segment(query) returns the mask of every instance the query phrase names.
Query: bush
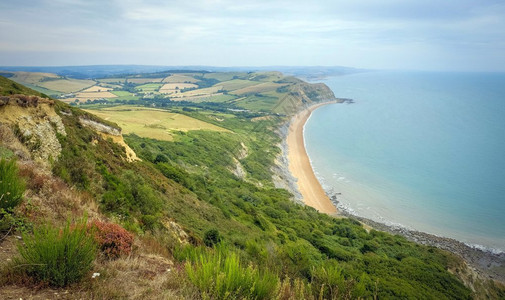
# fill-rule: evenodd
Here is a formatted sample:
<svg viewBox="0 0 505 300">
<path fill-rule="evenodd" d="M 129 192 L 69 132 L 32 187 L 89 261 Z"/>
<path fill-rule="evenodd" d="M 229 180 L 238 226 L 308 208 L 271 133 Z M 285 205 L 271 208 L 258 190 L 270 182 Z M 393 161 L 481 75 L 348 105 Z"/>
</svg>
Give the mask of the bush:
<svg viewBox="0 0 505 300">
<path fill-rule="evenodd" d="M 205 245 L 209 247 L 211 247 L 219 243 L 221 240 L 222 239 L 220 234 L 218 230 L 216 229 L 210 229 L 204 233 L 204 237 L 203 240 Z"/>
<path fill-rule="evenodd" d="M 85 220 L 83 222 L 71 227 L 69 221 L 63 229 L 58 228 L 48 225 L 44 225 L 35 229 L 32 235 L 23 235 L 24 244 L 19 244 L 18 249 L 21 257 L 16 260 L 16 264 L 24 269 L 27 275 L 38 281 L 46 283 L 52 286 L 63 287 L 80 280 L 91 268 L 96 255 L 96 245 L 93 237 L 88 234 L 85 225 Z"/>
<path fill-rule="evenodd" d="M 114 259 L 119 257 L 122 255 L 127 255 L 131 253 L 134 238 L 133 234 L 132 234 L 118 224 L 101 222 L 102 221 L 95 221 L 87 227 L 92 230 L 95 240 L 102 253 L 109 259 Z"/>
<path fill-rule="evenodd" d="M 20 203 L 22 199 L 22 196 L 25 190 L 25 184 L 23 180 L 19 177 L 18 173 L 18 169 L 16 165 L 16 161 L 12 159 L 8 161 L 2 158 L 0 161 L 0 209 L 3 209 L 7 211 L 10 211 Z"/>
</svg>

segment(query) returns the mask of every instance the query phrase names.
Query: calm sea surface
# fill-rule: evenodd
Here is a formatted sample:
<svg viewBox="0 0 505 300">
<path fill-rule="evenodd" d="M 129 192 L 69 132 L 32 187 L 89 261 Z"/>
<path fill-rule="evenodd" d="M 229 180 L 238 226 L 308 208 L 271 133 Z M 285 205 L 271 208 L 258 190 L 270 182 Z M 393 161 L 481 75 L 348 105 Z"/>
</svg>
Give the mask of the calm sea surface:
<svg viewBox="0 0 505 300">
<path fill-rule="evenodd" d="M 306 146 L 314 169 L 324 188 L 343 195 L 338 196 L 339 205 L 358 215 L 370 218 L 391 225 L 399 225 L 433 234 L 455 238 L 468 244 L 484 246 L 489 249 L 505 251 L 505 74 L 473 73 L 370 72 L 330 78 L 324 81 L 334 92 L 336 96 L 356 99 L 356 104 L 333 104 L 317 109 L 306 124 L 304 133 Z"/>
</svg>

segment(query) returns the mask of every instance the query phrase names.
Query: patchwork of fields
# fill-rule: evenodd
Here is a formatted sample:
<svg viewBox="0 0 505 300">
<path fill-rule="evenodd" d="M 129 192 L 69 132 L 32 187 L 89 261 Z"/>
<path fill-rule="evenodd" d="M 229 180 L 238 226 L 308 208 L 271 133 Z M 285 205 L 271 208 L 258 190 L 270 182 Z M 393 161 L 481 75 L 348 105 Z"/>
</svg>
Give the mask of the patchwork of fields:
<svg viewBox="0 0 505 300">
<path fill-rule="evenodd" d="M 143 104 L 147 102 L 152 106 L 161 106 L 167 102 L 212 103 L 222 105 L 228 105 L 236 109 L 265 112 L 278 112 L 283 104 L 279 103 L 280 99 L 285 99 L 290 92 L 298 93 L 301 80 L 291 77 L 287 77 L 278 72 L 192 72 L 169 71 L 149 74 L 140 74 L 90 79 L 75 79 L 48 73 L 10 72 L 12 79 L 51 96 L 73 105 L 111 104 L 117 105 L 132 104 Z"/>
</svg>

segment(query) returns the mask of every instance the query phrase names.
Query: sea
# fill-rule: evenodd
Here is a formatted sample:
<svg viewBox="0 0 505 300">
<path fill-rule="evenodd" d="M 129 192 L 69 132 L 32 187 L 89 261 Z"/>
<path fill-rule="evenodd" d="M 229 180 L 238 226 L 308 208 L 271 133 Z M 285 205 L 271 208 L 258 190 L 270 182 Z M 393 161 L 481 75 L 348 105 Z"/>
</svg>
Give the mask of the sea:
<svg viewBox="0 0 505 300">
<path fill-rule="evenodd" d="M 398 226 L 455 239 L 475 247 L 498 253 L 505 251 L 505 73 L 450 73 L 374 71 L 328 78 L 323 81 L 329 86 L 337 97 L 354 99 L 354 104 L 330 104 L 315 110 L 304 127 L 305 145 L 313 168 L 324 189 L 332 195 L 336 195 L 339 209 L 392 226 Z"/>
</svg>

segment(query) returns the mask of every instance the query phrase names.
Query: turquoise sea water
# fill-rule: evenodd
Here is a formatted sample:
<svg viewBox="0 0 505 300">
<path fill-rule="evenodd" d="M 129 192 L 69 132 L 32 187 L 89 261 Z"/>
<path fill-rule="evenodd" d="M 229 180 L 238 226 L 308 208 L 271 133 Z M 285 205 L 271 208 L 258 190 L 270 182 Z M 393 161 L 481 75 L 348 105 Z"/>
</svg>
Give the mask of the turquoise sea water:
<svg viewBox="0 0 505 300">
<path fill-rule="evenodd" d="M 334 92 L 337 97 L 354 98 L 356 104 L 334 104 L 321 107 L 314 112 L 305 126 L 305 144 L 314 169 L 324 188 L 343 195 L 338 196 L 339 205 L 356 214 L 392 225 L 398 225 L 442 236 L 451 237 L 472 245 L 478 245 L 498 251 L 505 251 L 505 74 L 474 73 L 370 72 L 330 78 L 324 81 Z"/>
</svg>

